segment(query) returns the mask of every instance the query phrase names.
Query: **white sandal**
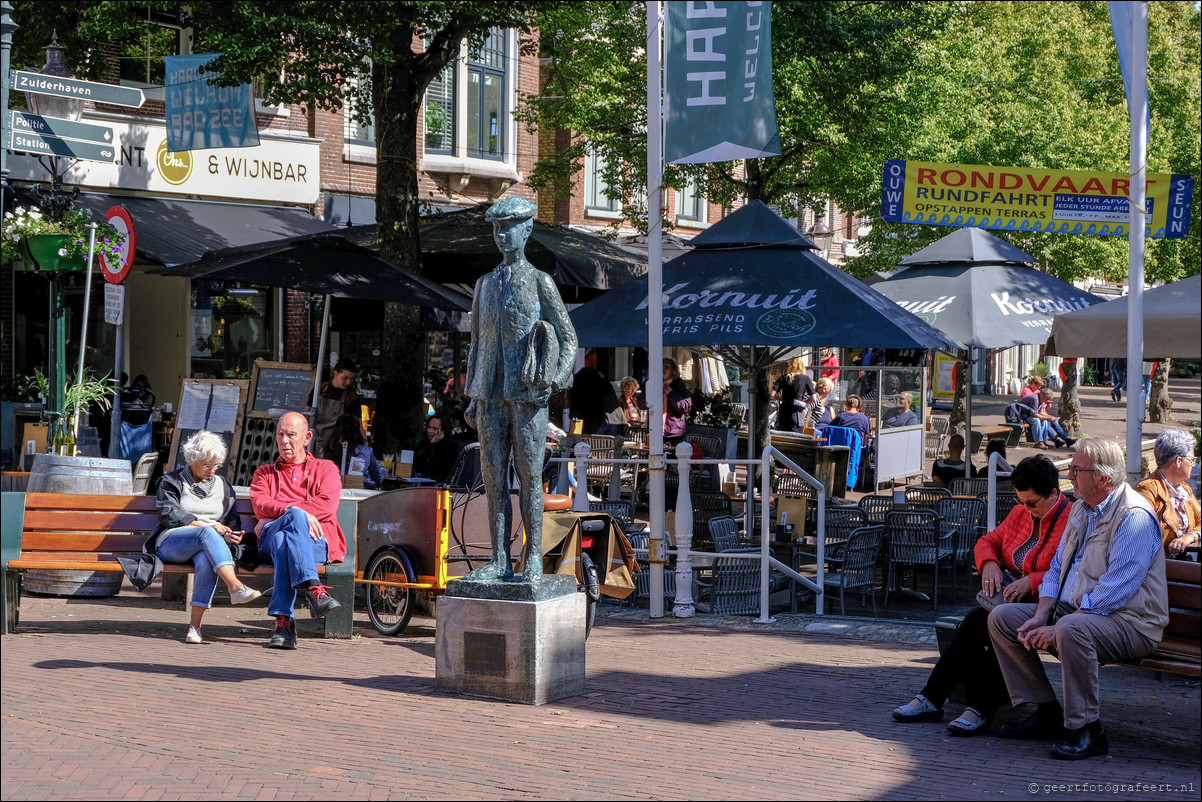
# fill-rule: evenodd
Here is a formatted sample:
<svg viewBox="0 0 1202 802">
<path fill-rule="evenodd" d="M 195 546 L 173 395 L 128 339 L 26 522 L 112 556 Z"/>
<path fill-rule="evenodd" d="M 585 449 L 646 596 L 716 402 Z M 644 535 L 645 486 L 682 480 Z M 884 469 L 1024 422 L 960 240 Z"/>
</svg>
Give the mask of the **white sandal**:
<svg viewBox="0 0 1202 802">
<path fill-rule="evenodd" d="M 912 703 L 896 708 L 892 712 L 893 719 L 902 723 L 927 721 L 941 721 L 945 711 L 935 706 L 923 694 L 916 694 L 915 699 L 921 704 L 915 708 Z"/>
<path fill-rule="evenodd" d="M 948 723 L 947 728 L 949 735 L 956 736 L 965 736 L 972 735 L 988 726 L 988 721 L 979 711 L 972 707 L 966 707 L 964 713 L 952 721 Z M 978 719 L 974 722 L 971 722 L 964 716 L 971 713 Z"/>
</svg>

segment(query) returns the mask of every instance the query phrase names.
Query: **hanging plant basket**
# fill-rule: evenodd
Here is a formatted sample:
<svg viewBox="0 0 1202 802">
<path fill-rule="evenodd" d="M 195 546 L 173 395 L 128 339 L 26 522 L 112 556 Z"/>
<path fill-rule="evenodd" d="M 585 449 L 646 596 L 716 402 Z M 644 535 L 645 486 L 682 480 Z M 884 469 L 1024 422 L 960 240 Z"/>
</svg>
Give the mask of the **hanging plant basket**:
<svg viewBox="0 0 1202 802">
<path fill-rule="evenodd" d="M 21 239 L 19 244 L 26 265 L 42 272 L 65 271 L 83 271 L 86 266 L 86 259 L 59 256 L 59 252 L 65 249 L 72 238 L 71 234 L 55 233 L 33 235 Z"/>
</svg>

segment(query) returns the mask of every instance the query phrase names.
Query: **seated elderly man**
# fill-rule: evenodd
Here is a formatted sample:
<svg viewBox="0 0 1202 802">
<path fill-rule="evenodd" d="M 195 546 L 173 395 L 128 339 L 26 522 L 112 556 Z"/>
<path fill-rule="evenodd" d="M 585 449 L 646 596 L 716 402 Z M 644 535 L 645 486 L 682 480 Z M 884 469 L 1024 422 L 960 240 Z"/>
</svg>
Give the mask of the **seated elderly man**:
<svg viewBox="0 0 1202 802">
<path fill-rule="evenodd" d="M 897 406 L 894 415 L 885 420 L 883 424 L 884 428 L 894 428 L 919 424 L 918 416 L 911 410 L 912 398 L 912 394 L 908 391 L 904 391 L 899 394 L 897 398 Z"/>
<path fill-rule="evenodd" d="M 1178 429 L 1166 429 L 1156 439 L 1153 451 L 1158 468 L 1153 475 L 1137 484 L 1135 488 L 1151 505 L 1162 528 L 1164 547 L 1169 558 L 1183 557 L 1186 548 L 1199 546 L 1201 511 L 1199 503 L 1186 482 L 1196 462 L 1194 437 L 1188 432 Z"/>
<path fill-rule="evenodd" d="M 999 733 L 1005 738 L 1057 738 L 1050 754 L 1057 759 L 1079 760 L 1108 753 L 1107 737 L 1099 716 L 1098 664 L 1144 657 L 1157 647 L 1168 619 L 1168 597 L 1160 526 L 1149 503 L 1125 481 L 1123 454 L 1116 442 L 1089 438 L 1077 448 L 1067 472 L 1077 498 L 1061 541 L 1040 586 L 1038 604 L 1001 604 L 989 614 L 990 636 L 1013 704 L 1035 703 L 1038 710 L 1022 722 L 1004 725 Z M 1060 659 L 1063 708 L 1047 678 L 1039 651 L 1053 653 Z"/>
</svg>

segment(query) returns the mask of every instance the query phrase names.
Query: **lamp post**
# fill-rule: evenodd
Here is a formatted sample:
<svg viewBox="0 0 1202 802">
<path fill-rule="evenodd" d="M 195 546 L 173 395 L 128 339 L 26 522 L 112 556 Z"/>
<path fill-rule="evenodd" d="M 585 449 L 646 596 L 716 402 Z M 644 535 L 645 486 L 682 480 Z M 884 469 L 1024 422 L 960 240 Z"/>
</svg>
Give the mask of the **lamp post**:
<svg viewBox="0 0 1202 802">
<path fill-rule="evenodd" d="M 7 150 L 6 145 L 10 123 L 8 101 L 10 82 L 10 60 L 12 44 L 12 35 L 18 26 L 10 19 L 13 8 L 9 0 L 4 0 L 0 5 L 0 95 L 2 99 L 0 107 L 0 177 L 0 215 L 4 210 L 8 179 Z"/>
<path fill-rule="evenodd" d="M 808 235 L 822 250 L 822 256 L 825 261 L 829 261 L 829 255 L 830 247 L 833 241 L 834 234 L 824 221 L 822 216 L 817 216 L 816 220 L 809 230 Z"/>
<path fill-rule="evenodd" d="M 48 400 L 51 412 L 65 414 L 66 345 L 67 336 L 66 321 L 66 304 L 62 277 L 59 271 L 49 272 L 50 291 L 49 386 L 51 396 Z M 52 156 L 49 165 L 43 164 L 51 174 L 51 186 L 47 191 L 41 184 L 35 185 L 42 209 L 50 220 L 61 221 L 66 210 L 70 209 L 79 193 L 78 186 L 67 190 L 63 187 L 62 176 L 59 170 L 59 157 Z M 35 114 L 77 121 L 82 117 L 83 100 L 33 93 L 26 93 L 28 105 Z M 63 48 L 57 43 L 56 31 L 46 49 L 46 61 L 40 70 L 41 74 L 63 78 L 76 78 L 63 61 Z"/>
</svg>

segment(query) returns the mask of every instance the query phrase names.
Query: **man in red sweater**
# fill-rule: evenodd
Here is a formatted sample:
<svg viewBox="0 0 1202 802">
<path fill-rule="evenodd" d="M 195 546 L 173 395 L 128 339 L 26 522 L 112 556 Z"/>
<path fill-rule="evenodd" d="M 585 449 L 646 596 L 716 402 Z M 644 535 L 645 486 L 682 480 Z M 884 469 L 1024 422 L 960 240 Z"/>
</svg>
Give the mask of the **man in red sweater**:
<svg viewBox="0 0 1202 802">
<path fill-rule="evenodd" d="M 315 566 L 344 560 L 347 551 L 345 537 L 336 519 L 342 485 L 337 466 L 331 461 L 315 457 L 305 449 L 313 437 L 306 418 L 298 412 L 289 412 L 280 418 L 275 435 L 280 458 L 273 464 L 259 466 L 251 482 L 250 497 L 256 518 L 260 561 L 276 566 L 273 590 L 268 611 L 276 617 L 276 629 L 268 645 L 273 648 L 296 649 L 296 637 L 293 613 L 299 591 L 304 591 L 312 618 L 321 618 L 342 605 L 329 594 L 330 587 L 319 584 Z"/>
</svg>

